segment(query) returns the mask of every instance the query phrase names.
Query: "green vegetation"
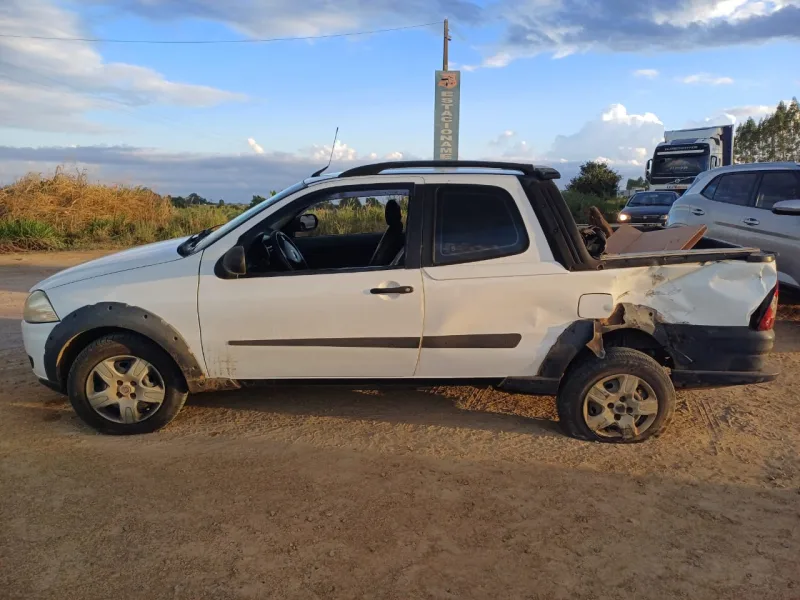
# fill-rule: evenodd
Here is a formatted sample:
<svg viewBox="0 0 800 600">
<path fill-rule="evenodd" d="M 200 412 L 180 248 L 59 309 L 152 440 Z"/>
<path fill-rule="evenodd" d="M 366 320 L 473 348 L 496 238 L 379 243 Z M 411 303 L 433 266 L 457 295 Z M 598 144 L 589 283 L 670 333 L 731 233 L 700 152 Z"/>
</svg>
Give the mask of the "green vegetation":
<svg viewBox="0 0 800 600">
<path fill-rule="evenodd" d="M 225 222 L 241 213 L 243 207 L 209 202 L 196 194 L 177 198 L 162 196 L 144 187 L 93 184 L 89 182 L 85 173 L 68 173 L 59 168 L 52 177 L 29 174 L 10 185 L 0 188 L 0 251 L 38 251 L 100 247 L 127 247 L 185 236 Z M 315 207 L 313 211 L 319 219 L 319 227 L 308 235 L 330 235 L 357 232 L 376 232 L 385 230 L 384 206 L 375 198 L 357 199 L 346 198 L 337 204 L 329 203 Z M 564 195 L 575 219 L 580 223 L 587 223 L 588 206 L 597 206 L 609 220 L 614 220 L 625 200 L 614 197 L 604 198 L 574 190 L 575 178 Z M 401 204 L 407 211 L 407 199 L 401 199 Z M 263 201 L 264 197 L 256 196 L 253 201 Z"/>
<path fill-rule="evenodd" d="M 572 215 L 575 220 L 578 224 L 584 224 L 588 223 L 588 208 L 595 205 L 601 212 L 609 223 L 616 222 L 617 216 L 619 212 L 624 206 L 626 202 L 625 198 L 614 197 L 610 198 L 602 198 L 589 194 L 584 194 L 570 190 L 565 190 L 563 194 Z"/>
<path fill-rule="evenodd" d="M 636 188 L 641 188 L 648 189 L 649 185 L 643 176 L 641 176 L 635 179 L 629 178 L 627 179 L 626 188 L 629 191 Z"/>
<path fill-rule="evenodd" d="M 606 163 L 598 161 L 588 161 L 580 166 L 580 173 L 572 179 L 570 181 L 566 189 L 569 191 L 595 196 L 601 198 L 615 198 L 618 194 L 618 189 L 621 175 L 609 167 Z"/>
<path fill-rule="evenodd" d="M 60 167 L 52 177 L 47 178 L 35 173 L 29 174 L 10 185 L 0 188 L 0 251 L 29 250 L 49 250 L 92 247 L 125 247 L 189 235 L 208 227 L 223 223 L 241 212 L 240 207 L 194 202 L 182 203 L 186 208 L 178 208 L 171 197 L 160 195 L 144 187 L 91 184 L 85 173 L 66 173 Z"/>
<path fill-rule="evenodd" d="M 590 161 L 581 165 L 579 174 L 570 180 L 563 195 L 576 222 L 580 224 L 588 223 L 588 208 L 595 205 L 609 222 L 616 221 L 617 215 L 625 203 L 625 198 L 618 198 L 618 191 L 621 175 L 602 162 L 596 161 Z M 636 180 L 629 180 L 629 187 L 631 182 Z"/>
<path fill-rule="evenodd" d="M 788 105 L 782 101 L 777 105 L 775 112 L 763 118 L 757 123 L 751 118 L 736 128 L 734 139 L 734 158 L 736 163 L 766 162 L 781 161 L 800 161 L 800 105 L 795 97 Z"/>
<path fill-rule="evenodd" d="M 311 211 L 319 218 L 319 224 L 317 229 L 310 233 L 314 235 L 339 235 L 356 232 L 360 233 L 384 231 L 386 229 L 385 210 L 383 205 L 356 206 L 345 204 L 344 206 L 334 207 L 320 207 Z"/>
</svg>

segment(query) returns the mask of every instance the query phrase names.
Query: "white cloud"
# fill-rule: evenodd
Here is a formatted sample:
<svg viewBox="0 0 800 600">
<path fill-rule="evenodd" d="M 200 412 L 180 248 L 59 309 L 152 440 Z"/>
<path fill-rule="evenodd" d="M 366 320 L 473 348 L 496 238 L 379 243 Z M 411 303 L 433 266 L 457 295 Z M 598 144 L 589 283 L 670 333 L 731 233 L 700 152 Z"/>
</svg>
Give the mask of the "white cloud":
<svg viewBox="0 0 800 600">
<path fill-rule="evenodd" d="M 686 122 L 684 128 L 699 127 L 733 124 L 737 124 L 745 121 L 751 117 L 757 121 L 771 113 L 774 112 L 774 107 L 763 105 L 747 105 L 743 106 L 733 107 L 723 109 L 711 116 L 698 120 L 691 120 Z"/>
<path fill-rule="evenodd" d="M 258 144 L 254 138 L 248 138 L 248 141 L 247 139 L 248 144 L 253 150 L 256 154 L 264 154 L 264 151 L 262 147 Z"/>
<path fill-rule="evenodd" d="M 726 77 L 711 75 L 707 73 L 699 73 L 677 79 L 681 82 L 687 84 L 727 85 L 733 84 L 734 80 L 730 77 Z"/>
<path fill-rule="evenodd" d="M 461 70 L 472 72 L 480 68 L 504 68 L 512 62 L 513 58 L 508 52 L 499 52 L 485 58 L 479 65 L 463 65 Z"/>
<path fill-rule="evenodd" d="M 336 140 L 332 153 L 331 145 L 322 145 L 316 144 L 307 149 L 302 153 L 316 161 L 323 161 L 327 162 L 332 155 L 332 161 L 353 161 L 358 158 L 358 154 L 356 150 L 350 147 L 345 143 L 340 140 Z"/>
<path fill-rule="evenodd" d="M 633 72 L 633 75 L 636 77 L 651 79 L 657 78 L 659 74 L 659 71 L 655 69 L 638 69 Z"/>
<path fill-rule="evenodd" d="M 50 174 L 58 165 L 65 165 L 67 169 L 86 169 L 93 179 L 109 183 L 121 183 L 146 186 L 161 194 L 182 195 L 194 191 L 208 198 L 223 199 L 230 202 L 248 202 L 254 193 L 264 195 L 265 190 L 280 189 L 305 178 L 328 162 L 330 146 L 319 145 L 296 153 L 267 151 L 253 153 L 229 154 L 182 152 L 166 152 L 152 149 L 121 146 L 93 146 L 28 148 L 0 146 L 0 187 L 31 171 Z M 338 170 L 337 164 L 343 168 L 378 160 L 376 152 L 361 156 L 342 142 L 337 142 L 332 171 Z M 415 157 L 405 152 L 392 152 L 385 157 L 389 160 Z"/>
<path fill-rule="evenodd" d="M 625 106 L 617 103 L 609 107 L 596 118 L 584 124 L 579 131 L 573 134 L 557 136 L 548 155 L 569 160 L 585 160 L 593 156 L 602 158 L 613 164 L 635 164 L 630 161 L 640 162 L 645 159 L 659 141 L 663 140 L 664 125 L 655 114 L 647 112 L 643 114 L 629 114 Z"/>
<path fill-rule="evenodd" d="M 51 131 L 94 131 L 102 129 L 87 122 L 83 114 L 91 110 L 116 110 L 151 104 L 169 104 L 190 107 L 206 107 L 229 101 L 243 100 L 244 96 L 208 86 L 173 82 L 154 70 L 143 66 L 116 62 L 106 62 L 92 44 L 87 42 L 65 42 L 16 38 L 0 38 L 0 126 Z M 77 15 L 48 0 L 3 0 L 3 7 L 0 11 L 0 30 L 8 34 L 57 37 L 87 37 Z"/>
<path fill-rule="evenodd" d="M 495 138 L 489 141 L 489 145 L 493 146 L 497 146 L 506 145 L 510 140 L 516 136 L 516 133 L 512 130 L 506 130 L 501 133 Z"/>
<path fill-rule="evenodd" d="M 507 27 L 502 39 L 491 49 L 491 53 L 506 52 L 513 60 L 548 52 L 555 58 L 592 50 L 620 52 L 668 51 L 753 44 L 779 39 L 800 40 L 800 0 L 652 0 L 648 2 L 636 2 L 632 0 L 601 0 L 594 2 L 583 0 L 500 0 L 496 7 Z"/>
</svg>

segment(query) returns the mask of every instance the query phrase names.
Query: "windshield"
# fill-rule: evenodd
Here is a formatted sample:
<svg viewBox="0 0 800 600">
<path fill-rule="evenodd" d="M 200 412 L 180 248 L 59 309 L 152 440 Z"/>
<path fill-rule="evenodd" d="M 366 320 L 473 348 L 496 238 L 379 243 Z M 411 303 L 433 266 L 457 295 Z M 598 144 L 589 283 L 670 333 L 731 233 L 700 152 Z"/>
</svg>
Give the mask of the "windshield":
<svg viewBox="0 0 800 600">
<path fill-rule="evenodd" d="M 657 157 L 654 162 L 653 171 L 653 175 L 660 175 L 678 177 L 684 177 L 693 176 L 708 169 L 709 156 L 670 156 L 668 157 Z"/>
<path fill-rule="evenodd" d="M 628 203 L 628 206 L 671 206 L 677 198 L 677 194 L 670 192 L 640 192 L 633 195 Z"/>
<path fill-rule="evenodd" d="M 287 188 L 257 205 L 249 209 L 217 229 L 199 242 L 193 249 L 194 252 L 201 250 L 209 246 L 229 233 L 270 206 L 288 196 L 304 188 L 305 184 L 302 181 Z"/>
</svg>

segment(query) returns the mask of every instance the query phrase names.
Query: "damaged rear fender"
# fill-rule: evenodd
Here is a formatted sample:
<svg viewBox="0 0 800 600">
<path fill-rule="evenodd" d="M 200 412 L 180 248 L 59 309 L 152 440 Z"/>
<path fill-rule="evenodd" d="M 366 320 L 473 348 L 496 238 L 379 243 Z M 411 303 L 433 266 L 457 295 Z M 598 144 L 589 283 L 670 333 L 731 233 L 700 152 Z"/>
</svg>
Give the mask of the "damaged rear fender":
<svg viewBox="0 0 800 600">
<path fill-rule="evenodd" d="M 540 366 L 538 377 L 561 378 L 578 355 L 587 350 L 592 352 L 600 358 L 605 358 L 605 347 L 609 342 L 613 345 L 630 347 L 636 349 L 655 351 L 655 358 L 666 366 L 671 366 L 675 361 L 668 334 L 663 326 L 658 312 L 649 307 L 625 303 L 616 305 L 611 315 L 604 319 L 587 319 L 575 321 L 560 335 Z"/>
</svg>

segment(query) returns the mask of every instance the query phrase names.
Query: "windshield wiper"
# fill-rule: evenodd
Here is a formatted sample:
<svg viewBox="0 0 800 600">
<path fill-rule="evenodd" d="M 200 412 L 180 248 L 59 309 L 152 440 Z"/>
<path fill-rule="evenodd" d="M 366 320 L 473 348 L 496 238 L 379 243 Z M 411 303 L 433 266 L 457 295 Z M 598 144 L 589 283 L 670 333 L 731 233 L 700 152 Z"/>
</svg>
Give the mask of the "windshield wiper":
<svg viewBox="0 0 800 600">
<path fill-rule="evenodd" d="M 181 256 L 186 256 L 193 250 L 197 243 L 206 237 L 223 224 L 219 224 L 194 234 L 178 246 L 178 251 Z"/>
</svg>

